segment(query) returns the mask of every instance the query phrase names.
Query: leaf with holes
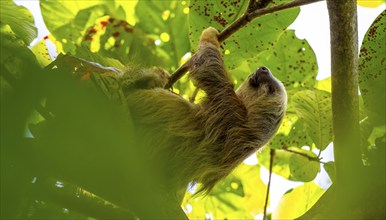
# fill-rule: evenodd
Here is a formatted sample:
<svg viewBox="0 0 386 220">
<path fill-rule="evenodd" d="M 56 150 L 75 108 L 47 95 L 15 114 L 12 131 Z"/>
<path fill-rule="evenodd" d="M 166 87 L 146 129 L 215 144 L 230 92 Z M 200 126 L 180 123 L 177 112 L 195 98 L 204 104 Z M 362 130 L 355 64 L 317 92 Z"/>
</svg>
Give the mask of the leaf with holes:
<svg viewBox="0 0 386 220">
<path fill-rule="evenodd" d="M 386 51 L 386 11 L 383 11 L 375 20 L 368 30 L 363 41 L 360 51 L 359 66 L 359 82 L 361 94 L 363 97 L 364 103 L 371 122 L 377 125 L 381 125 L 385 123 L 386 107 L 385 108 L 386 92 L 385 84 L 386 80 L 386 61 L 385 57 Z"/>
<path fill-rule="evenodd" d="M 243 61 L 252 57 L 263 51 L 271 49 L 276 42 L 279 36 L 295 19 L 300 11 L 299 7 L 270 14 L 257 18 L 236 32 L 224 42 L 223 46 L 226 56 L 224 57 L 225 63 L 229 69 L 234 69 L 241 65 Z M 222 30 L 238 18 L 245 11 L 249 1 L 245 0 L 235 1 L 210 1 L 192 0 L 190 3 L 189 22 L 190 26 L 190 40 L 192 48 L 197 48 L 200 35 L 205 28 L 211 26 L 219 30 Z M 270 4 L 266 7 L 271 7 L 274 5 L 289 2 L 286 0 L 280 0 Z"/>
<path fill-rule="evenodd" d="M 268 145 L 272 148 L 279 149 L 291 147 L 295 147 L 300 148 L 304 146 L 312 146 L 313 142 L 310 137 L 306 134 L 307 130 L 302 120 L 298 120 L 298 116 L 292 113 L 286 113 L 281 126 L 278 131 L 278 132 Z"/>
<path fill-rule="evenodd" d="M 117 20 L 124 20 L 126 17 L 125 13 L 121 7 L 117 7 L 114 1 L 99 0 L 97 1 L 57 1 L 47 0 L 45 1 L 40 1 L 40 5 L 44 21 L 49 31 L 63 46 L 64 52 L 71 52 L 71 54 L 75 54 L 76 46 L 83 40 L 98 41 L 91 35 L 96 34 L 96 30 L 92 30 L 90 34 L 89 27 L 94 26 L 97 19 L 108 16 L 116 19 Z M 100 29 L 103 29 L 103 24 L 100 24 Z M 55 14 L 51 12 L 55 10 Z"/>
<path fill-rule="evenodd" d="M 313 152 L 302 149 L 292 147 L 287 150 L 275 150 L 275 154 L 273 166 L 272 171 L 277 174 L 281 176 L 290 180 L 306 182 L 314 180 L 320 169 L 320 164 L 318 161 L 309 159 L 310 158 L 318 158 Z M 258 154 L 258 159 L 259 163 L 269 169 L 270 165 L 270 157 L 269 148 L 265 148 L 262 152 Z"/>
<path fill-rule="evenodd" d="M 52 61 L 51 57 L 50 57 L 48 49 L 46 44 L 46 40 L 44 39 L 42 39 L 35 45 L 31 48 L 32 51 L 35 55 L 39 63 L 42 67 L 44 67 L 51 63 Z"/>
<path fill-rule="evenodd" d="M 279 79 L 284 85 L 287 91 L 292 90 L 298 90 L 304 88 L 313 88 L 316 83 L 316 78 L 318 70 L 316 58 L 315 54 L 308 42 L 305 40 L 301 40 L 297 38 L 293 30 L 286 30 L 279 35 L 277 43 L 268 50 L 262 52 L 257 55 L 253 54 L 243 62 L 244 69 L 231 70 L 230 73 L 237 78 L 244 78 L 251 73 L 255 71 L 258 66 L 265 66 L 269 68 L 275 77 Z M 225 58 L 231 56 L 233 59 L 234 55 L 234 54 L 225 55 Z"/>
<path fill-rule="evenodd" d="M 325 91 L 314 89 L 316 90 L 306 90 L 297 92 L 292 98 L 294 107 L 298 116 L 303 120 L 307 129 L 307 132 L 315 144 L 318 149 L 324 150 L 332 140 L 332 124 L 331 101 L 331 94 Z"/>
</svg>

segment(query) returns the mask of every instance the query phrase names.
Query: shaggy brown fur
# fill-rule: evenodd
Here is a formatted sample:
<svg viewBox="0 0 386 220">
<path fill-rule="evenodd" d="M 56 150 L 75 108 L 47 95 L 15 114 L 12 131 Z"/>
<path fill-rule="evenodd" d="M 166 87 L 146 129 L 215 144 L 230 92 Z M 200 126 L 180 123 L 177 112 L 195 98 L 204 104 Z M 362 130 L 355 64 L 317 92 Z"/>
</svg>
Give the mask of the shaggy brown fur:
<svg viewBox="0 0 386 220">
<path fill-rule="evenodd" d="M 200 104 L 193 104 L 173 93 L 162 88 L 166 82 L 164 73 L 161 69 L 145 70 L 129 70 L 125 75 L 125 93 L 139 141 L 138 144 L 146 155 L 150 155 L 149 160 L 162 171 L 161 176 L 165 174 L 168 187 L 184 192 L 189 182 L 194 181 L 202 183 L 201 192 L 209 192 L 219 180 L 226 176 L 239 164 L 246 158 L 263 146 L 270 140 L 277 130 L 285 112 L 287 96 L 282 83 L 275 79 L 267 68 L 263 67 L 258 68 L 240 87 L 235 93 L 219 51 L 218 32 L 212 28 L 208 28 L 202 34 L 197 58 L 190 61 L 190 76 L 198 87 L 206 92 L 207 96 Z"/>
</svg>

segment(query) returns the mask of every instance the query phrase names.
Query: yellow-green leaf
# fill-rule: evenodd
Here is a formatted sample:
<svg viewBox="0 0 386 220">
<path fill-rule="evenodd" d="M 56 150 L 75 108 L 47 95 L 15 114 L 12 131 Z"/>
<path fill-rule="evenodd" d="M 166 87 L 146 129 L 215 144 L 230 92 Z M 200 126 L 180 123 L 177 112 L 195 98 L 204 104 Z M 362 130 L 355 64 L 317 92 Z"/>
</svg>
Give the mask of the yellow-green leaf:
<svg viewBox="0 0 386 220">
<path fill-rule="evenodd" d="M 317 156 L 313 152 L 297 148 L 289 148 L 286 150 L 275 150 L 275 153 L 273 165 L 273 172 L 285 178 L 290 180 L 306 182 L 311 181 L 316 177 L 320 170 L 320 164 L 317 160 Z M 269 169 L 270 163 L 269 148 L 265 148 L 262 152 L 258 154 L 258 159 L 259 163 Z"/>
<path fill-rule="evenodd" d="M 35 55 L 40 65 L 43 67 L 47 66 L 48 64 L 52 62 L 51 58 L 50 57 L 49 52 L 46 45 L 46 41 L 47 40 L 43 39 L 37 44 L 35 45 L 31 48 L 32 51 Z"/>
<path fill-rule="evenodd" d="M 293 97 L 293 105 L 295 109 L 297 114 L 305 123 L 307 130 L 308 135 L 310 136 L 318 149 L 324 150 L 332 140 L 332 124 L 331 101 L 331 96 L 328 92 L 314 89 L 316 90 L 306 90 L 297 92 Z"/>
<path fill-rule="evenodd" d="M 286 193 L 281 199 L 276 209 L 272 215 L 272 219 L 294 219 L 300 216 L 310 209 L 322 195 L 324 192 L 324 190 L 313 182 L 310 182 L 296 188 Z"/>
<path fill-rule="evenodd" d="M 16 34 L 18 38 L 22 39 L 24 43 L 28 46 L 37 36 L 37 29 L 34 24 L 34 20 L 32 15 L 30 11 L 24 7 L 16 5 L 13 1 L 9 0 L 0 0 L 0 21 L 2 24 L 6 24 L 10 26 L 13 32 Z"/>
<path fill-rule="evenodd" d="M 386 1 L 384 0 L 357 0 L 357 4 L 364 7 L 375 8 L 385 3 Z"/>
</svg>

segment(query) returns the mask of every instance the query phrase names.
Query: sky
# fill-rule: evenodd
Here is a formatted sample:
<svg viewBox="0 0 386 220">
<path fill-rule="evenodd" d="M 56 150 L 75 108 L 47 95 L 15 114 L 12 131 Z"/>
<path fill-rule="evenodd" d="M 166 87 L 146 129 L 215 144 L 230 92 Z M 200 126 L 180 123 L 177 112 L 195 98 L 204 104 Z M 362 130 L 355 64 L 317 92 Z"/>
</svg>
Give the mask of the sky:
<svg viewBox="0 0 386 220">
<path fill-rule="evenodd" d="M 295 22 L 288 27 L 288 29 L 294 29 L 298 38 L 302 39 L 306 39 L 313 49 L 316 55 L 319 69 L 317 79 L 323 79 L 330 76 L 330 68 L 331 64 L 330 55 L 330 43 L 329 20 L 326 3 L 325 1 L 303 6 L 301 7 L 301 11 Z M 274 210 L 283 194 L 290 189 L 300 185 L 302 183 L 285 180 L 282 176 L 273 175 L 271 183 L 269 212 Z M 374 20 L 385 8 L 385 4 L 384 4 L 376 8 L 367 8 L 358 6 L 358 30 L 359 50 L 363 37 Z M 14 1 L 19 5 L 22 5 L 28 8 L 34 16 L 35 20 L 35 24 L 38 28 L 38 38 L 31 44 L 35 44 L 50 33 L 45 26 L 40 10 L 38 0 L 18 0 Z M 314 181 L 316 183 L 323 188 L 326 189 L 332 184 L 325 172 L 321 168 L 321 172 Z M 333 161 L 333 147 L 330 145 L 327 149 L 322 152 L 321 156 L 324 162 Z M 263 182 L 268 183 L 268 170 L 262 168 L 261 175 Z M 255 164 L 258 162 L 255 155 L 246 160 L 246 164 Z M 55 50 L 53 45 L 47 45 L 52 48 L 51 52 Z M 258 215 L 256 219 L 261 218 Z"/>
</svg>

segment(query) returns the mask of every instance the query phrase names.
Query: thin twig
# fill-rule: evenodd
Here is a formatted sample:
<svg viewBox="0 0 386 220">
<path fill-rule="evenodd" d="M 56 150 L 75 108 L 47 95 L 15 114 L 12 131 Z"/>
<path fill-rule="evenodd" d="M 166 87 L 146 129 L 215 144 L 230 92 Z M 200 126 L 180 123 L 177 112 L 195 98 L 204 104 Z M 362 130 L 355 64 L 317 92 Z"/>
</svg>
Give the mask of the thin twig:
<svg viewBox="0 0 386 220">
<path fill-rule="evenodd" d="M 311 161 L 315 161 L 320 163 L 322 164 L 326 164 L 326 163 L 320 160 L 323 158 L 317 157 L 313 157 L 304 153 L 291 150 L 287 148 L 281 148 L 285 151 L 299 155 L 305 157 Z"/>
<path fill-rule="evenodd" d="M 266 195 L 264 207 L 263 220 L 266 220 L 266 218 L 268 202 L 269 195 L 271 182 L 272 173 L 274 158 L 275 154 L 275 150 L 274 149 L 270 149 L 270 160 L 269 173 L 269 177 L 268 182 Z"/>
<path fill-rule="evenodd" d="M 164 87 L 166 89 L 168 89 L 172 87 L 174 83 L 182 77 L 189 69 L 189 60 L 186 62 L 181 66 L 169 77 L 168 81 Z"/>
<path fill-rule="evenodd" d="M 195 101 L 195 99 L 198 93 L 199 89 L 200 88 L 196 87 L 190 99 L 188 100 L 192 103 L 196 102 Z"/>
<path fill-rule="evenodd" d="M 313 3 L 319 2 L 325 0 L 296 0 L 292 2 L 285 3 L 275 6 L 268 8 L 258 8 L 254 11 L 248 12 L 248 9 L 243 15 L 233 22 L 219 34 L 218 39 L 220 43 L 224 41 L 231 36 L 240 29 L 246 25 L 253 20 L 264 15 L 296 7 Z M 171 88 L 174 83 L 178 80 L 188 71 L 189 67 L 187 63 L 189 63 L 189 59 L 187 62 L 180 67 L 171 75 L 167 84 L 165 87 L 167 89 Z M 255 5 L 260 3 L 254 2 L 251 0 L 248 7 L 255 7 Z M 261 0 L 261 5 L 265 7 L 265 2 L 270 2 Z M 190 59 L 196 56 L 194 55 Z"/>
</svg>

